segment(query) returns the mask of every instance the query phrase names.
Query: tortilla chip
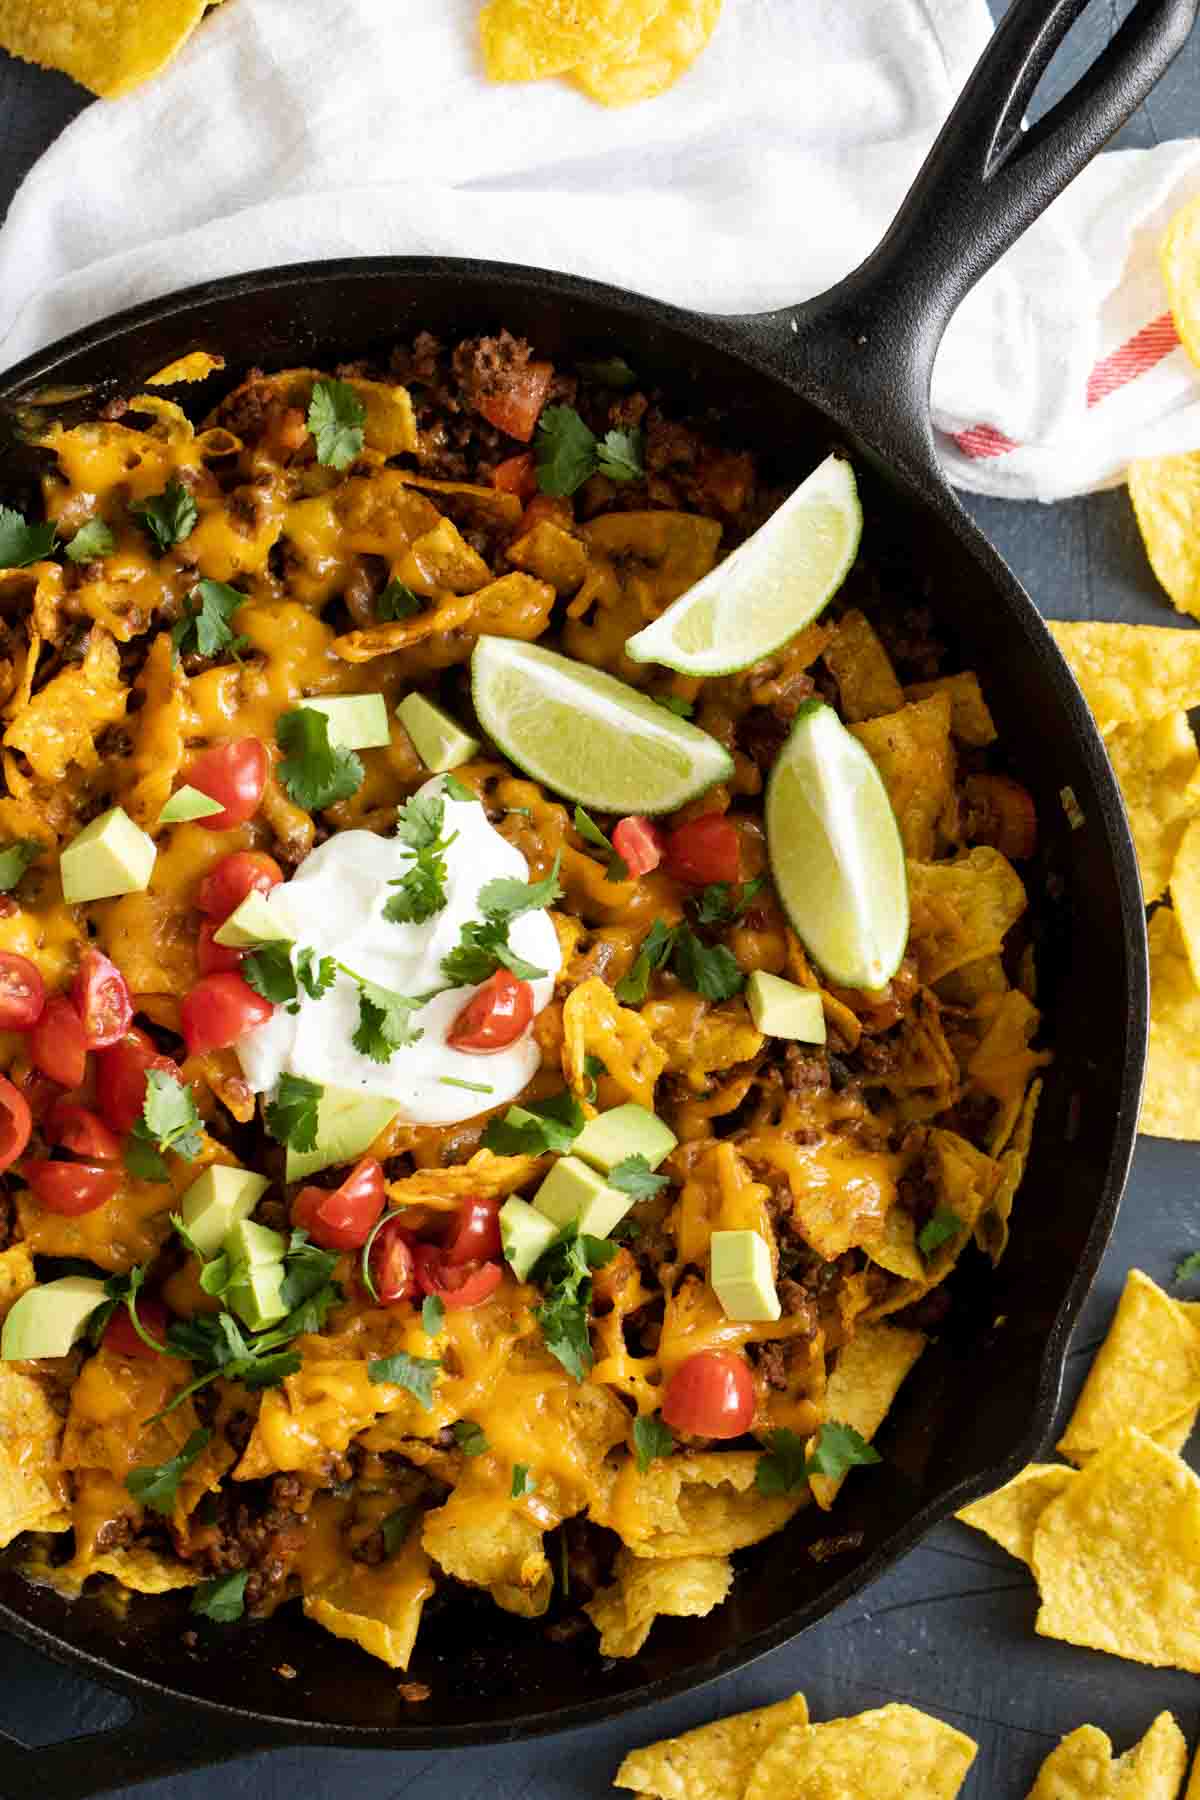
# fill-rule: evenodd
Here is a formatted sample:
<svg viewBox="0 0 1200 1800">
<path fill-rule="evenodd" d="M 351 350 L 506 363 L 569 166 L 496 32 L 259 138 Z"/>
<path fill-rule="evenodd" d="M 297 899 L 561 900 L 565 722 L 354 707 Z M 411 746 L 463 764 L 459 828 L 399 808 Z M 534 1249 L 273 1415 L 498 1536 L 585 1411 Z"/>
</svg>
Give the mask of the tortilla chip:
<svg viewBox="0 0 1200 1800">
<path fill-rule="evenodd" d="M 1143 1134 L 1192 1141 L 1200 1140 L 1200 991 L 1194 981 L 1176 914 L 1161 906 L 1149 921 L 1151 996 L 1148 1059 L 1139 1128 Z"/>
<path fill-rule="evenodd" d="M 1040 1027 L 1040 1013 L 1019 989 L 1011 989 L 996 1001 L 987 998 L 978 1008 L 976 1016 L 984 1020 L 986 1028 L 978 1047 L 969 1058 L 966 1073 L 973 1085 L 1000 1101 L 1019 1101 L 1026 1091 L 1034 1071 L 1051 1060 L 1050 1053 L 1031 1050 L 1028 1045 Z"/>
<path fill-rule="evenodd" d="M 1187 1742 L 1170 1713 L 1161 1713 L 1138 1745 L 1114 1761 L 1111 1742 L 1104 1732 L 1087 1724 L 1066 1736 L 1042 1765 L 1028 1800 L 1174 1800 L 1187 1766 Z"/>
<path fill-rule="evenodd" d="M 655 1800 L 741 1800 L 759 1755 L 787 1728 L 808 1725 L 808 1707 L 802 1694 L 773 1705 L 754 1709 L 697 1728 L 677 1738 L 663 1740 L 630 1753 L 621 1764 L 613 1783 Z"/>
<path fill-rule="evenodd" d="M 582 63 L 571 72 L 574 82 L 592 98 L 608 106 L 622 106 L 657 97 L 679 80 L 703 52 L 716 26 L 721 11 L 721 0 L 666 0 L 660 13 L 641 33 L 635 44 L 622 57 Z"/>
<path fill-rule="evenodd" d="M 377 1566 L 346 1559 L 328 1580 L 304 1594 L 304 1614 L 335 1636 L 350 1641 L 391 1668 L 406 1670 L 416 1641 L 424 1605 L 435 1590 L 428 1557 L 422 1547 L 420 1532 L 412 1529 L 400 1551 Z"/>
<path fill-rule="evenodd" d="M 1190 629 L 1098 622 L 1049 622 L 1049 628 L 1080 686 L 1102 733 L 1106 736 L 1119 724 L 1150 721 L 1200 705 L 1200 634 Z"/>
<path fill-rule="evenodd" d="M 151 1548 L 134 1546 L 103 1553 L 90 1559 L 85 1570 L 80 1568 L 78 1572 L 83 1576 L 104 1575 L 112 1577 L 124 1588 L 140 1594 L 155 1595 L 199 1585 L 202 1575 L 184 1561 Z"/>
<path fill-rule="evenodd" d="M 909 685 L 902 690 L 907 701 L 919 701 L 940 692 L 948 693 L 951 704 L 951 731 L 953 736 L 971 747 L 984 747 L 995 741 L 997 732 L 975 671 L 964 671 L 956 674 Z"/>
<path fill-rule="evenodd" d="M 745 1791 L 745 1800 L 863 1800 L 954 1800 L 978 1751 L 975 1742 L 941 1721 L 904 1704 L 890 1704 L 876 1710 L 814 1726 L 795 1726 L 781 1733 L 762 1753 Z"/>
<path fill-rule="evenodd" d="M 883 1242 L 867 1248 L 871 1262 L 902 1279 L 902 1284 L 869 1307 L 868 1317 L 877 1319 L 915 1301 L 948 1276 L 995 1191 L 999 1177 L 998 1164 L 956 1133 L 938 1129 L 927 1132 L 924 1153 L 925 1172 L 937 1185 L 937 1211 L 958 1215 L 961 1228 L 926 1253 L 921 1250 L 916 1219 L 898 1204 L 889 1213 Z"/>
<path fill-rule="evenodd" d="M 36 1277 L 33 1259 L 29 1246 L 21 1240 L 0 1254 L 0 1321 L 4 1318 L 17 1299 L 35 1285 Z"/>
<path fill-rule="evenodd" d="M 1186 951 L 1194 982 L 1200 988 L 1200 816 L 1186 827 L 1176 854 L 1170 877 L 1170 896 Z"/>
<path fill-rule="evenodd" d="M 1117 726 L 1105 740 L 1125 803 L 1137 855 L 1146 904 L 1151 904 L 1165 893 L 1187 825 L 1200 809 L 1200 755 L 1185 713 L 1178 713 L 1143 724 Z"/>
<path fill-rule="evenodd" d="M 587 571 L 588 561 L 586 550 L 580 539 L 550 519 L 541 519 L 533 527 L 507 546 L 506 555 L 512 566 L 551 584 L 559 595 L 570 595 L 579 587 Z"/>
<path fill-rule="evenodd" d="M 62 71 L 98 95 L 114 99 L 148 80 L 170 61 L 201 19 L 210 0 L 84 0 L 6 0 L 0 11 L 0 47 L 27 61 Z"/>
<path fill-rule="evenodd" d="M 1134 1427 L 1119 1433 L 1044 1512 L 1034 1534 L 1032 1566 L 1043 1599 L 1036 1623 L 1037 1633 L 1151 1665 L 1200 1672 L 1200 1480 L 1181 1460 Z"/>
<path fill-rule="evenodd" d="M 759 1452 L 753 1450 L 675 1455 L 657 1461 L 643 1474 L 627 1461 L 608 1465 L 609 1489 L 592 1500 L 590 1518 L 616 1531 L 636 1556 L 654 1559 L 726 1554 L 760 1541 L 781 1529 L 807 1501 L 807 1494 L 764 1496 L 755 1486 Z"/>
<path fill-rule="evenodd" d="M 1183 1305 L 1163 1292 L 1147 1275 L 1137 1268 L 1131 1269 L 1105 1339 L 1091 1367 L 1067 1429 L 1057 1445 L 1058 1452 L 1079 1467 L 1105 1448 L 1122 1428 L 1133 1421 L 1148 1435 L 1156 1432 L 1200 1404 L 1200 1328 Z"/>
<path fill-rule="evenodd" d="M 902 1329 L 881 1323 L 861 1325 L 841 1351 L 828 1381 L 825 1399 L 826 1418 L 854 1429 L 871 1442 L 891 1407 L 898 1390 L 925 1347 L 926 1336 L 919 1331 Z M 832 1507 L 844 1479 L 813 1474 L 809 1481 L 816 1504 L 827 1512 Z"/>
<path fill-rule="evenodd" d="M 66 1489 L 59 1465 L 59 1444 L 63 1422 L 51 1405 L 42 1382 L 21 1363 L 4 1362 L 0 1364 L 0 1549 L 5 1547 L 26 1530 L 63 1531 L 71 1526 Z"/>
<path fill-rule="evenodd" d="M 667 1052 L 656 1042 L 650 1026 L 637 1010 L 619 1005 L 609 987 L 596 976 L 575 987 L 564 1003 L 562 1016 L 564 1036 L 562 1058 L 564 1074 L 572 1088 L 585 1094 L 588 1090 L 587 1057 L 594 1054 L 604 1063 L 607 1074 L 629 1100 L 652 1110 L 654 1087 L 667 1062 Z"/>
<path fill-rule="evenodd" d="M 1010 1554 L 1027 1565 L 1031 1564 L 1034 1534 L 1041 1515 L 1051 1501 L 1058 1498 L 1077 1477 L 1077 1470 L 1059 1465 L 1034 1463 L 1029 1465 L 1003 1487 L 960 1510 L 955 1516 L 963 1523 L 985 1533 Z"/>
<path fill-rule="evenodd" d="M 824 661 L 838 683 L 842 715 L 847 723 L 860 722 L 905 711 L 905 697 L 888 654 L 874 629 L 861 611 L 853 608 L 843 616 L 822 653 Z"/>
<path fill-rule="evenodd" d="M 1200 450 L 1181 454 L 1135 459 L 1128 466 L 1127 477 L 1129 492 L 1149 562 L 1158 581 L 1177 610 L 1200 618 Z"/>
<path fill-rule="evenodd" d="M 492 81 L 524 81 L 563 73 L 586 61 L 618 59 L 634 53 L 641 34 L 662 9 L 663 0 L 491 0 L 481 11 L 479 22 L 486 73 Z"/>
<path fill-rule="evenodd" d="M 1012 1207 L 1023 1177 L 1032 1139 L 1035 1119 L 1043 1087 L 1042 1080 L 1032 1082 L 1020 1105 L 1015 1124 L 998 1158 L 999 1176 L 991 1198 L 977 1219 L 975 1231 L 977 1245 L 997 1264 L 1007 1248 Z"/>
<path fill-rule="evenodd" d="M 24 753 L 38 778 L 51 783 L 60 782 L 73 762 L 90 771 L 100 764 L 95 742 L 104 728 L 124 718 L 128 692 L 121 678 L 119 654 L 113 638 L 97 626 L 90 631 L 83 661 L 53 676 L 28 702 L 7 729 L 3 741 L 7 748 Z"/>
<path fill-rule="evenodd" d="M 506 1586 L 527 1592 L 538 1588 L 550 1571 L 543 1549 L 543 1529 L 520 1504 L 476 1477 L 471 1467 L 452 1490 L 444 1505 L 425 1514 L 421 1539 L 425 1551 L 449 1575 L 469 1585 L 490 1587 Z"/>
<path fill-rule="evenodd" d="M 955 761 L 950 732 L 951 703 L 948 695 L 943 692 L 849 728 L 867 750 L 883 778 L 908 857 L 923 861 L 932 857 L 936 847 L 937 825 L 953 799 Z"/>
<path fill-rule="evenodd" d="M 1000 851 L 979 845 L 947 862 L 931 863 L 909 860 L 908 869 L 912 923 L 911 945 L 918 959 L 922 980 L 930 985 L 963 965 L 1000 952 L 1006 933 L 1026 909 L 1027 899 L 1021 878 Z"/>
<path fill-rule="evenodd" d="M 1160 252 L 1160 263 L 1171 309 L 1180 338 L 1193 361 L 1200 367 L 1200 195 L 1196 195 L 1175 214 L 1165 235 Z"/>
<path fill-rule="evenodd" d="M 223 370 L 226 366 L 224 356 L 204 351 L 193 351 L 174 360 L 144 380 L 146 386 L 154 387 L 197 382 L 205 379 L 211 374 Z"/>
<path fill-rule="evenodd" d="M 635 1557 L 623 1546 L 616 1559 L 613 1584 L 599 1591 L 584 1609 L 600 1634 L 599 1652 L 606 1657 L 636 1656 L 646 1641 L 657 1616 L 704 1617 L 727 1597 L 734 1575 L 727 1558 L 720 1556 L 695 1556 L 649 1561 Z"/>
</svg>

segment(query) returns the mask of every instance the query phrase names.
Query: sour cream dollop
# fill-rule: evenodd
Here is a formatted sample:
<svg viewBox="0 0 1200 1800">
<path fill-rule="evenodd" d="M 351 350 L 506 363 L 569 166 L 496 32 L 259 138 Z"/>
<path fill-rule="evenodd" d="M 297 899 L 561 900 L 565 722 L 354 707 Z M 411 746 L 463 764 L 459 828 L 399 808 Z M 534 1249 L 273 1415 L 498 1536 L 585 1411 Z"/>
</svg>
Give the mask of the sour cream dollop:
<svg viewBox="0 0 1200 1800">
<path fill-rule="evenodd" d="M 529 880 L 526 859 L 491 826 L 480 803 L 445 797 L 444 837 L 456 835 L 446 851 L 445 907 L 423 924 L 396 924 L 383 917 L 383 907 L 413 863 L 413 852 L 397 840 L 359 829 L 335 834 L 310 854 L 290 881 L 272 889 L 266 903 L 295 945 L 333 956 L 357 974 L 403 995 L 419 995 L 444 986 L 441 959 L 459 944 L 463 924 L 481 917 L 478 900 L 481 887 L 498 876 Z M 300 993 L 298 1013 L 279 1006 L 270 1021 L 242 1038 L 235 1046 L 247 1081 L 258 1092 L 271 1092 L 284 1072 L 319 1083 L 393 1098 L 402 1118 L 417 1125 L 449 1125 L 516 1098 L 536 1072 L 542 1059 L 531 1029 L 507 1049 L 485 1055 L 458 1052 L 445 1042 L 452 1024 L 478 989 L 460 986 L 440 993 L 411 1016 L 422 1037 L 380 1064 L 356 1051 L 351 1040 L 359 1018 L 359 990 L 352 980 L 341 974 L 319 1001 Z M 514 952 L 547 974 L 531 983 L 535 1016 L 549 1003 L 561 960 L 554 924 L 544 909 L 513 919 L 507 939 Z M 489 1086 L 485 1095 L 449 1084 L 441 1078 Z M 440 776 L 420 790 L 422 795 L 445 794 Z"/>
</svg>

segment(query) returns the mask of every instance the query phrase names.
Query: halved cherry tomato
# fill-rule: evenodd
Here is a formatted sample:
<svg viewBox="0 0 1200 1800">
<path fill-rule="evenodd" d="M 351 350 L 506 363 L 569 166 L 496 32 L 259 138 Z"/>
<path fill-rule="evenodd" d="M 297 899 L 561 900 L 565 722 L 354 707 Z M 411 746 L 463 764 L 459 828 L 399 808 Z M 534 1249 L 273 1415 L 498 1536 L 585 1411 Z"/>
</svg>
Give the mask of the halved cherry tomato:
<svg viewBox="0 0 1200 1800">
<path fill-rule="evenodd" d="M 663 1420 L 672 1428 L 689 1435 L 720 1439 L 736 1438 L 748 1430 L 755 1413 L 755 1396 L 752 1374 L 746 1361 L 736 1353 L 725 1351 L 703 1351 L 688 1358 L 673 1372 L 664 1392 L 661 1409 Z"/>
<path fill-rule="evenodd" d="M 0 1171 L 7 1169 L 24 1151 L 32 1132 L 32 1117 L 28 1103 L 16 1086 L 5 1077 L 0 1076 Z"/>
<path fill-rule="evenodd" d="M 499 1222 L 500 1200 L 495 1197 L 471 1197 L 464 1202 L 459 1214 L 455 1231 L 445 1246 L 446 1261 L 453 1267 L 470 1261 L 499 1258 L 501 1253 L 501 1236 Z"/>
<path fill-rule="evenodd" d="M 83 1025 L 73 1003 L 65 995 L 56 995 L 49 999 L 30 1033 L 29 1053 L 34 1066 L 67 1089 L 78 1087 L 83 1080 L 86 1068 L 87 1044 Z"/>
<path fill-rule="evenodd" d="M 1037 839 L 1037 815 L 1032 797 L 1022 785 L 1006 775 L 995 773 L 968 776 L 963 787 L 967 810 L 966 832 L 969 842 L 991 845 L 1011 860 L 1023 860 L 1033 855 Z"/>
<path fill-rule="evenodd" d="M 723 814 L 709 813 L 672 829 L 666 839 L 665 860 L 668 871 L 675 879 L 695 885 L 723 882 L 734 882 L 739 879 L 740 865 L 738 837 L 733 823 Z"/>
<path fill-rule="evenodd" d="M 370 1274 L 380 1303 L 387 1306 L 411 1298 L 417 1290 L 412 1233 L 401 1225 L 396 1217 L 383 1220 L 371 1243 L 368 1258 Z"/>
<path fill-rule="evenodd" d="M 249 951 L 218 944 L 214 942 L 214 933 L 221 928 L 222 921 L 206 917 L 201 926 L 196 952 L 197 969 L 201 975 L 236 972 Z"/>
<path fill-rule="evenodd" d="M 90 947 L 83 952 L 71 992 L 71 999 L 82 1022 L 87 1049 L 99 1049 L 113 1045 L 129 1031 L 133 1015 L 132 1001 L 124 976 L 112 961 L 96 948 Z"/>
<path fill-rule="evenodd" d="M 174 1061 L 161 1053 L 149 1035 L 136 1026 L 116 1044 L 96 1053 L 96 1087 L 97 1107 L 105 1122 L 116 1132 L 122 1135 L 130 1131 L 141 1117 L 145 1101 L 147 1075 L 152 1070 L 160 1070 L 182 1081 L 181 1071 Z"/>
<path fill-rule="evenodd" d="M 181 1007 L 181 1032 L 190 1055 L 228 1047 L 247 1032 L 265 1023 L 274 1013 L 274 1005 L 260 995 L 237 972 L 204 976 L 185 998 Z"/>
<path fill-rule="evenodd" d="M 221 859 L 200 882 L 196 900 L 197 909 L 222 924 L 252 891 L 265 894 L 285 879 L 279 864 L 266 853 L 257 851 L 237 851 Z"/>
<path fill-rule="evenodd" d="M 496 490 L 516 495 L 524 503 L 532 499 L 537 491 L 535 460 L 532 452 L 525 452 L 504 460 L 493 469 L 492 484 Z"/>
<path fill-rule="evenodd" d="M 73 1162 L 30 1159 L 23 1167 L 24 1178 L 42 1208 L 51 1213 L 70 1217 L 81 1216 L 96 1210 L 117 1193 L 123 1178 L 121 1169 Z"/>
<path fill-rule="evenodd" d="M 13 1079 L 21 1095 L 28 1105 L 35 1121 L 42 1121 L 64 1096 L 64 1090 L 59 1083 L 53 1081 L 39 1070 L 29 1067 L 14 1071 Z"/>
<path fill-rule="evenodd" d="M 149 1358 L 162 1353 L 156 1351 L 138 1334 L 126 1305 L 122 1304 L 114 1312 L 105 1330 L 101 1341 L 103 1349 L 126 1357 Z M 138 1317 L 146 1332 L 160 1343 L 164 1342 L 169 1323 L 169 1313 L 164 1303 L 157 1298 L 139 1296 L 137 1302 Z"/>
<path fill-rule="evenodd" d="M 464 1310 L 479 1305 L 493 1293 L 500 1284 L 503 1272 L 499 1261 L 473 1261 L 452 1265 L 438 1246 L 420 1242 L 413 1251 L 417 1282 L 423 1294 L 437 1297 L 447 1310 Z"/>
<path fill-rule="evenodd" d="M 613 848 L 626 864 L 631 877 L 635 878 L 651 871 L 658 866 L 662 858 L 666 840 L 661 828 L 644 816 L 634 815 L 619 820 L 612 833 Z"/>
<path fill-rule="evenodd" d="M 208 830 L 225 831 L 244 823 L 252 817 L 259 807 L 269 771 L 270 761 L 266 748 L 258 738 L 250 737 L 217 745 L 202 754 L 192 766 L 187 778 L 189 784 L 219 803 L 224 810 L 196 822 Z"/>
<path fill-rule="evenodd" d="M 34 1025 L 42 1013 L 45 1003 L 45 987 L 40 972 L 30 960 L 14 952 L 0 951 L 0 1030 L 25 1030 Z"/>
<path fill-rule="evenodd" d="M 531 986 L 502 967 L 495 971 L 456 1017 L 447 1036 L 447 1043 L 454 1049 L 471 1054 L 491 1054 L 510 1046 L 528 1026 L 533 1016 L 533 995 Z"/>
<path fill-rule="evenodd" d="M 335 1191 L 313 1186 L 303 1187 L 292 1203 L 292 1218 L 294 1226 L 306 1230 L 317 1245 L 330 1250 L 347 1250 L 362 1247 L 383 1210 L 386 1194 L 382 1165 L 374 1158 L 368 1157 L 361 1160 L 342 1184 Z"/>
<path fill-rule="evenodd" d="M 492 393 L 481 396 L 476 402 L 476 410 L 500 431 L 525 442 L 530 440 L 548 393 L 553 376 L 553 366 L 548 362 L 537 362 L 506 372 L 501 385 Z"/>
<path fill-rule="evenodd" d="M 81 1105 L 60 1098 L 50 1107 L 43 1131 L 49 1141 L 90 1162 L 118 1161 L 121 1153 L 121 1140 L 101 1119 L 98 1114 Z"/>
</svg>

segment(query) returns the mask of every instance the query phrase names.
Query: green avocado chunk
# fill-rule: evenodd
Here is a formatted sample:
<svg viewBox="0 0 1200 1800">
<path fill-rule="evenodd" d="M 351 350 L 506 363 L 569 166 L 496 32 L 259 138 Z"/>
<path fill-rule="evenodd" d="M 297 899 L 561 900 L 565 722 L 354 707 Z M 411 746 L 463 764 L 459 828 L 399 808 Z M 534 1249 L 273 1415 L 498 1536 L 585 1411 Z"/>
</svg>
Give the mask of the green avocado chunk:
<svg viewBox="0 0 1200 1800">
<path fill-rule="evenodd" d="M 286 1180 L 290 1183 L 304 1178 L 327 1167 L 355 1162 L 399 1113 L 399 1103 L 387 1097 L 327 1084 L 318 1103 L 316 1144 L 311 1151 L 300 1152 L 287 1148 Z"/>
<path fill-rule="evenodd" d="M 421 694 L 415 692 L 408 695 L 396 708 L 396 715 L 408 734 L 419 757 L 433 773 L 445 773 L 470 760 L 480 749 L 480 742 L 466 733 L 448 713 Z"/>
<path fill-rule="evenodd" d="M 305 698 L 302 703 L 305 708 L 323 713 L 328 722 L 328 741 L 331 747 L 353 750 L 387 746 L 390 741 L 390 727 L 385 699 L 380 693 L 322 698 Z"/>
<path fill-rule="evenodd" d="M 102 814 L 81 830 L 61 852 L 60 867 L 63 897 L 68 904 L 76 904 L 146 890 L 157 855 L 154 842 L 119 805 Z"/>
<path fill-rule="evenodd" d="M 774 1321 L 780 1318 L 781 1308 L 772 1271 L 770 1249 L 764 1237 L 752 1229 L 714 1230 L 710 1242 L 710 1282 L 728 1319 L 738 1322 Z"/>
<path fill-rule="evenodd" d="M 519 1280 L 525 1280 L 534 1265 L 557 1236 L 558 1228 L 554 1222 L 520 1197 L 512 1196 L 500 1207 L 499 1218 L 503 1253 Z"/>
<path fill-rule="evenodd" d="M 755 971 L 748 980 L 746 990 L 747 1003 L 755 1026 L 763 1034 L 814 1044 L 824 1044 L 827 1038 L 821 995 L 816 990 L 805 988 L 764 971 Z"/>
<path fill-rule="evenodd" d="M 287 1250 L 287 1240 L 281 1233 L 242 1217 L 231 1228 L 224 1241 L 224 1250 L 235 1269 L 242 1265 L 253 1268 L 282 1262 Z"/>
<path fill-rule="evenodd" d="M 607 1185 L 602 1175 L 572 1154 L 559 1158 L 534 1196 L 533 1206 L 560 1227 L 574 1221 L 580 1232 L 605 1238 L 633 1204 L 632 1197 Z"/>
<path fill-rule="evenodd" d="M 0 1360 L 22 1360 L 66 1355 L 84 1333 L 89 1317 L 106 1298 L 104 1283 L 100 1280 L 82 1276 L 68 1276 L 38 1285 L 20 1296 L 8 1312 L 0 1338 Z"/>
<path fill-rule="evenodd" d="M 185 1192 L 180 1203 L 181 1216 L 190 1236 L 205 1257 L 215 1256 L 221 1249 L 227 1235 L 239 1221 L 249 1216 L 269 1184 L 267 1178 L 248 1170 L 224 1165 L 210 1165 Z"/>
<path fill-rule="evenodd" d="M 246 948 L 273 941 L 288 941 L 290 935 L 261 892 L 253 889 L 213 934 L 213 941 L 225 947 Z"/>
<path fill-rule="evenodd" d="M 269 1262 L 263 1264 L 246 1266 L 243 1278 L 227 1289 L 226 1302 L 249 1329 L 259 1330 L 277 1322 L 286 1316 L 288 1309 L 282 1298 L 284 1271 L 282 1262 Z"/>
<path fill-rule="evenodd" d="M 176 822 L 186 822 L 214 816 L 224 810 L 222 804 L 194 787 L 183 785 L 172 794 L 160 812 L 158 821 L 160 825 Z"/>
<path fill-rule="evenodd" d="M 572 1146 L 573 1153 L 606 1174 L 631 1155 L 643 1155 L 651 1170 L 655 1170 L 677 1144 L 677 1139 L 667 1126 L 648 1110 L 634 1103 L 625 1103 L 588 1121 Z"/>
</svg>

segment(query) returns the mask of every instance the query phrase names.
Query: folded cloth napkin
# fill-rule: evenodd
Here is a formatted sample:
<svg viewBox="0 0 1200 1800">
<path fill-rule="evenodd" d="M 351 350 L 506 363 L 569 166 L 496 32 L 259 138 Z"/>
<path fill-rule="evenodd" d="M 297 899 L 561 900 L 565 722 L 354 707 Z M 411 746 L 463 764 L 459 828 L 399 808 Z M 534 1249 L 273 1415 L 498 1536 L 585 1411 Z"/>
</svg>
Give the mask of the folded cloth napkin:
<svg viewBox="0 0 1200 1800">
<path fill-rule="evenodd" d="M 726 313 L 791 304 L 820 291 L 854 266 L 879 238 L 992 29 L 984 0 L 726 0 L 713 42 L 686 78 L 661 99 L 620 111 L 601 107 L 563 80 L 497 87 L 483 79 L 477 36 L 478 0 L 232 0 L 214 11 L 165 74 L 126 99 L 89 106 L 29 174 L 0 233 L 0 367 L 106 313 L 210 277 L 283 262 L 371 253 L 466 254 L 566 269 L 699 309 Z M 1102 156 L 967 300 L 949 330 L 934 378 L 934 418 L 951 480 L 979 492 L 1050 500 L 1117 482 L 1129 457 L 1200 446 L 1200 381 L 1174 337 L 1155 253 L 1171 211 L 1200 189 L 1200 139 Z"/>
</svg>

